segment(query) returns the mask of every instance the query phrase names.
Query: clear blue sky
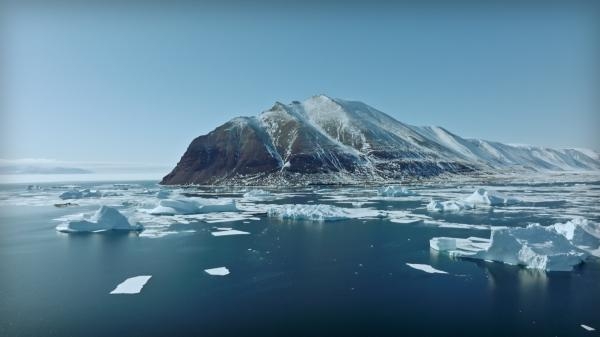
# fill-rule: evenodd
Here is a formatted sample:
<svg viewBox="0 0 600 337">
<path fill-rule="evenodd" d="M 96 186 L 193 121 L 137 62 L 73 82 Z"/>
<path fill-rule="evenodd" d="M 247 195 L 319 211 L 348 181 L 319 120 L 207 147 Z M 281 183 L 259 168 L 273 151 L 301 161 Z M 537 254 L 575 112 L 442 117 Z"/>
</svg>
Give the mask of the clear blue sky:
<svg viewBox="0 0 600 337">
<path fill-rule="evenodd" d="M 593 1 L 567 5 L 542 6 L 463 3 L 455 6 L 416 6 L 409 3 L 393 6 L 382 3 L 310 2 L 292 7 L 267 3 L 249 6 L 231 2 L 211 5 L 180 3 L 173 5 L 83 5 L 65 1 L 46 6 L 17 1 L 12 4 L 3 1 L 0 17 L 1 142 L 0 158 L 49 158 L 73 161 L 158 163 L 175 164 L 191 140 L 237 115 L 255 115 L 278 101 L 302 100 L 319 93 L 351 100 L 360 100 L 412 125 L 440 125 L 462 136 L 547 146 L 600 148 L 599 78 L 600 15 Z"/>
</svg>

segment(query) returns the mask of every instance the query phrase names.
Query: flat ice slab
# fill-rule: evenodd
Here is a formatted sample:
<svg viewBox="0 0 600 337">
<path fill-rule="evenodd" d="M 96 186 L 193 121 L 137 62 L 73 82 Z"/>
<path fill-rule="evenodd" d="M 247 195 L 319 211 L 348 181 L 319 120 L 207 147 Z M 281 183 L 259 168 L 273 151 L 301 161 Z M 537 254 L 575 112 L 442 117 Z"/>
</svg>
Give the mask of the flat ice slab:
<svg viewBox="0 0 600 337">
<path fill-rule="evenodd" d="M 514 198 L 505 196 L 495 191 L 488 191 L 482 188 L 479 188 L 466 198 L 454 200 L 442 201 L 438 201 L 432 200 L 427 206 L 427 210 L 431 212 L 457 212 L 465 210 L 480 208 L 485 208 L 495 206 L 502 206 L 518 204 L 521 200 Z"/>
<path fill-rule="evenodd" d="M 588 326 L 584 324 L 579 325 L 584 329 L 588 331 L 595 331 L 595 328 Z"/>
<path fill-rule="evenodd" d="M 225 267 L 219 267 L 217 268 L 205 269 L 205 272 L 209 274 L 209 275 L 220 276 L 224 276 L 229 274 L 231 272 Z"/>
<path fill-rule="evenodd" d="M 127 279 L 123 282 L 118 285 L 115 289 L 110 292 L 110 294 L 135 294 L 140 293 L 142 289 L 147 282 L 151 277 L 151 275 L 143 275 L 139 276 L 133 277 Z"/>
<path fill-rule="evenodd" d="M 433 273 L 448 274 L 447 272 L 433 268 L 431 265 L 423 264 L 418 264 L 406 263 L 409 267 L 426 272 L 427 273 Z"/>
<path fill-rule="evenodd" d="M 214 236 L 222 236 L 241 235 L 247 235 L 251 233 L 247 232 L 246 232 L 233 229 L 229 229 L 227 230 L 220 230 L 210 233 Z"/>
</svg>

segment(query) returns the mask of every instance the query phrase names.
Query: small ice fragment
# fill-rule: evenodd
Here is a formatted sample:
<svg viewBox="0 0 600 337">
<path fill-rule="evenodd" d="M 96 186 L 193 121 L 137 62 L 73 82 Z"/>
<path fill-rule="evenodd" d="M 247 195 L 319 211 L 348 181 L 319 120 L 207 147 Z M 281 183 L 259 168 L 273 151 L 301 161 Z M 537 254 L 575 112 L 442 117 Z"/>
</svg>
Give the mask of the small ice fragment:
<svg viewBox="0 0 600 337">
<path fill-rule="evenodd" d="M 405 263 L 410 267 L 419 270 L 429 273 L 435 273 L 448 274 L 447 272 L 433 268 L 432 266 L 425 264 L 417 264 Z"/>
<path fill-rule="evenodd" d="M 224 276 L 229 274 L 230 273 L 227 267 L 219 267 L 218 268 L 204 269 L 206 270 L 204 271 L 210 275 L 219 276 Z"/>
<path fill-rule="evenodd" d="M 224 230 L 213 232 L 210 233 L 214 236 L 221 236 L 240 235 L 247 235 L 251 233 L 242 231 L 237 230 L 232 229 L 228 230 Z"/>
<path fill-rule="evenodd" d="M 147 282 L 151 277 L 151 275 L 143 275 L 141 276 L 132 277 L 127 279 L 123 282 L 117 285 L 115 289 L 110 292 L 110 294 L 135 294 L 139 293 Z"/>
<path fill-rule="evenodd" d="M 595 328 L 589 326 L 584 324 L 579 325 L 584 329 L 588 331 L 595 331 Z"/>
</svg>

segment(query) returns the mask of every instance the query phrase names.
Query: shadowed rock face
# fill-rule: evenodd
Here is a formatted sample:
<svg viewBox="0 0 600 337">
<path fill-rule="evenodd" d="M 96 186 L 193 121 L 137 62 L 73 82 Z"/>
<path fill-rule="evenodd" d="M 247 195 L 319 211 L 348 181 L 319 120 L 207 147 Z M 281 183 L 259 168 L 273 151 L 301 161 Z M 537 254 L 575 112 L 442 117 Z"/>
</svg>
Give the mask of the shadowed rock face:
<svg viewBox="0 0 600 337">
<path fill-rule="evenodd" d="M 477 171 L 494 171 L 502 168 L 511 169 L 600 169 L 600 163 L 597 156 L 575 150 L 556 150 L 531 147 L 527 148 L 480 140 L 462 138 L 438 127 L 417 127 L 404 124 L 381 112 L 363 103 L 340 100 L 321 95 L 313 97 L 302 103 L 296 101 L 288 105 L 277 103 L 270 109 L 254 117 L 238 117 L 220 126 L 208 134 L 194 139 L 173 171 L 164 177 L 160 184 L 244 185 L 325 184 L 379 183 L 418 177 L 430 177 L 446 173 L 461 174 Z"/>
</svg>

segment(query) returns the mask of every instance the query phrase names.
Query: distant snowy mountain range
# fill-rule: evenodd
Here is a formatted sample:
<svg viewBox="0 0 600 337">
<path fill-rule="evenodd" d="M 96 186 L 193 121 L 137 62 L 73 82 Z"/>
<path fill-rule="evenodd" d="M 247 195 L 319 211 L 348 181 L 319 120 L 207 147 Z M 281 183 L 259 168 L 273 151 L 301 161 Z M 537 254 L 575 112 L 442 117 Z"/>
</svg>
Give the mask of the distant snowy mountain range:
<svg viewBox="0 0 600 337">
<path fill-rule="evenodd" d="M 477 139 L 462 138 L 441 127 L 419 127 L 405 124 L 362 102 L 335 99 L 319 94 L 303 102 L 295 101 L 287 105 L 277 102 L 272 108 L 253 117 L 238 117 L 193 140 L 175 168 L 163 178 L 161 184 L 242 185 L 383 183 L 417 177 L 430 177 L 442 174 L 469 174 L 511 171 L 545 171 L 600 170 L 600 155 L 596 151 L 581 149 L 558 149 L 521 145 L 512 145 Z"/>
</svg>

